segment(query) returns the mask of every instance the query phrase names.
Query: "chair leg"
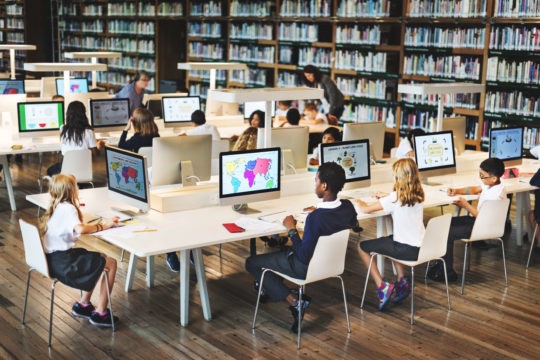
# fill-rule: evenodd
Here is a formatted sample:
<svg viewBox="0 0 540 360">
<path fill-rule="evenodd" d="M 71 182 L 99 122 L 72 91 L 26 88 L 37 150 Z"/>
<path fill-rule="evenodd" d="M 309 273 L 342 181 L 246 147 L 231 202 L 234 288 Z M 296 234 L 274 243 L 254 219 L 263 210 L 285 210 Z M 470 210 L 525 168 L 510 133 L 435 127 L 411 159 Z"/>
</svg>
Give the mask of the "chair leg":
<svg viewBox="0 0 540 360">
<path fill-rule="evenodd" d="M 427 282 L 427 278 L 429 267 L 431 261 L 428 261 L 426 265 L 426 268 L 424 276 L 424 282 Z"/>
<path fill-rule="evenodd" d="M 412 265 L 411 270 L 411 317 L 410 322 L 412 326 L 414 323 L 414 268 Z"/>
<path fill-rule="evenodd" d="M 21 323 L 24 325 L 25 323 L 25 317 L 27 305 L 28 295 L 30 281 L 31 277 L 31 272 L 33 271 L 32 267 L 28 272 L 26 286 L 25 298 L 24 303 L 22 317 Z"/>
<path fill-rule="evenodd" d="M 299 312 L 298 310 L 298 322 L 297 345 L 297 349 L 300 350 L 301 344 L 301 333 L 302 317 L 303 299 L 304 287 L 303 285 L 299 287 L 298 302 L 300 310 Z"/>
<path fill-rule="evenodd" d="M 345 289 L 344 284 L 344 282 L 341 276 L 337 276 L 341 282 L 343 296 L 345 311 L 347 323 L 347 327 L 348 333 L 351 333 L 349 317 L 348 311 L 348 307 L 347 302 Z"/>
<path fill-rule="evenodd" d="M 439 258 L 443 263 L 443 268 L 445 276 L 445 282 L 447 295 L 448 309 L 449 310 L 451 310 L 450 298 L 449 293 L 449 289 L 447 275 L 447 269 L 445 260 L 443 258 Z"/>
<path fill-rule="evenodd" d="M 110 291 L 109 281 L 108 278 L 108 274 L 107 270 L 105 270 L 103 271 L 103 275 L 105 282 L 106 286 L 107 296 L 109 307 L 111 317 L 112 329 L 113 333 L 116 331 L 115 326 L 113 311 L 112 305 L 112 301 Z"/>
<path fill-rule="evenodd" d="M 222 259 L 222 244 L 219 244 L 219 248 L 218 251 L 220 259 Z"/>
<path fill-rule="evenodd" d="M 365 297 L 368 283 L 370 276 L 370 271 L 373 261 L 373 260 L 376 255 L 377 254 L 373 254 L 370 259 L 370 262 L 368 268 L 365 282 L 364 289 L 362 297 L 361 306 L 359 307 L 363 308 L 364 304 Z"/>
<path fill-rule="evenodd" d="M 51 347 L 52 345 L 52 325 L 53 317 L 54 301 L 54 297 L 55 287 L 57 280 L 53 280 L 51 287 L 51 300 L 50 311 L 49 328 L 49 332 L 48 347 Z"/>
<path fill-rule="evenodd" d="M 260 300 L 261 293 L 262 293 L 264 278 L 267 271 L 269 271 L 269 269 L 265 269 L 262 274 L 261 277 L 259 285 L 259 289 L 257 299 L 255 311 L 252 324 L 252 331 L 254 331 L 255 330 L 256 320 L 257 317 Z"/>
<path fill-rule="evenodd" d="M 538 224 L 536 224 L 533 234 L 532 238 L 530 241 L 531 243 L 528 258 L 526 266 L 527 269 L 529 267 L 529 263 L 530 263 L 531 256 L 535 243 L 536 234 L 538 229 Z"/>
<path fill-rule="evenodd" d="M 507 273 L 505 257 L 505 253 L 503 240 L 501 238 L 495 239 L 499 241 L 500 241 L 501 245 L 502 254 L 503 260 L 503 265 L 505 280 L 505 286 L 508 286 Z"/>
<path fill-rule="evenodd" d="M 464 256 L 464 260 L 462 272 L 462 276 L 461 293 L 463 296 L 464 292 L 465 278 L 467 261 L 468 249 L 470 243 L 466 242 L 468 243 L 465 243 Z"/>
</svg>

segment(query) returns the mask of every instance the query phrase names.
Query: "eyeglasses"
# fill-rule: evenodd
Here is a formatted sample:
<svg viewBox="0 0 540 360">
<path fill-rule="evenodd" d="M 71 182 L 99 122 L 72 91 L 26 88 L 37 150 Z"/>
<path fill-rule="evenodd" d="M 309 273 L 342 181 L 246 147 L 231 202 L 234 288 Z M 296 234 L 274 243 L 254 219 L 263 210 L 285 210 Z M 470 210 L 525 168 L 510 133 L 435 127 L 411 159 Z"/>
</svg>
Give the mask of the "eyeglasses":
<svg viewBox="0 0 540 360">
<path fill-rule="evenodd" d="M 486 175 L 488 176 L 482 175 L 480 172 L 479 176 L 481 180 L 482 180 L 489 178 L 494 176 L 492 175 Z"/>
</svg>

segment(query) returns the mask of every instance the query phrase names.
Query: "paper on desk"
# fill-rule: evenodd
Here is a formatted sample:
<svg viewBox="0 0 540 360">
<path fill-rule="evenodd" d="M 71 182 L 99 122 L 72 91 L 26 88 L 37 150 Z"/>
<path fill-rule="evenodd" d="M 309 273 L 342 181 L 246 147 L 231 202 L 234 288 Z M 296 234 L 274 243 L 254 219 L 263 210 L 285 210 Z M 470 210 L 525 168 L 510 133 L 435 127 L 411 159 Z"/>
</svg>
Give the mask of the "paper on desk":
<svg viewBox="0 0 540 360">
<path fill-rule="evenodd" d="M 132 224 L 128 225 L 115 227 L 109 229 L 94 233 L 93 235 L 102 236 L 112 236 L 124 238 L 128 238 L 134 236 L 134 231 L 146 230 L 147 226 L 143 224 Z"/>
<path fill-rule="evenodd" d="M 254 230 L 263 231 L 272 229 L 276 228 L 276 224 L 275 223 L 271 223 L 261 220 L 254 218 L 247 217 L 243 217 L 238 219 L 233 222 L 238 226 L 242 227 L 246 230 Z"/>
</svg>

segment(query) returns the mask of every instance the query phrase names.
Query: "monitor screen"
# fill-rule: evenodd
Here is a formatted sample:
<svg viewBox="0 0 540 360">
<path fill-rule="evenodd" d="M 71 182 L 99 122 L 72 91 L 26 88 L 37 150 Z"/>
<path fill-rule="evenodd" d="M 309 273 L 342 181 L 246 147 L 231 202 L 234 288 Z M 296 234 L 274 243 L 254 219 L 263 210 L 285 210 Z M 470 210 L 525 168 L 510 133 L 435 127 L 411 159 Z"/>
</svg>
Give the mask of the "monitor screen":
<svg viewBox="0 0 540 360">
<path fill-rule="evenodd" d="M 24 86 L 24 80 L 18 80 L 0 79 L 0 94 L 6 95 L 17 94 L 23 94 L 25 93 Z"/>
<path fill-rule="evenodd" d="M 452 131 L 445 131 L 441 132 L 431 133 L 414 137 L 415 158 L 419 171 L 451 168 L 455 168 L 456 164 L 455 161 L 453 139 L 453 135 Z"/>
<path fill-rule="evenodd" d="M 18 112 L 18 123 L 19 133 L 28 133 L 46 131 L 58 131 L 64 123 L 64 102 L 50 101 L 48 102 L 23 102 L 17 104 Z"/>
<path fill-rule="evenodd" d="M 114 147 L 106 146 L 106 152 L 107 187 L 110 193 L 115 198 L 137 208 L 142 211 L 148 211 L 149 207 L 149 203 L 146 159 L 141 155 Z"/>
<path fill-rule="evenodd" d="M 494 128 L 490 129 L 489 146 L 489 158 L 496 157 L 504 161 L 509 160 L 522 159 L 523 139 L 523 127 L 508 127 L 506 128 Z"/>
<path fill-rule="evenodd" d="M 262 149 L 232 152 L 225 152 L 220 154 L 219 177 L 219 194 L 222 204 L 235 204 L 246 203 L 252 201 L 259 201 L 279 197 L 280 185 L 281 152 L 280 148 L 267 148 Z"/>
<path fill-rule="evenodd" d="M 266 112 L 266 102 L 264 101 L 260 101 L 256 102 L 246 102 L 243 104 L 244 112 L 244 118 L 248 120 L 250 116 L 254 111 L 259 110 L 263 112 Z M 271 115 L 272 117 L 275 116 L 275 105 L 276 107 L 275 101 L 272 101 L 271 110 L 272 108 Z"/>
<path fill-rule="evenodd" d="M 341 142 L 321 144 L 320 150 L 321 158 L 321 163 L 334 162 L 340 165 L 345 170 L 346 178 L 346 182 L 352 182 L 370 179 L 370 167 L 369 142 L 366 138 L 362 140 L 357 140 Z"/>
<path fill-rule="evenodd" d="M 113 99 L 90 99 L 91 125 L 94 127 L 107 127 L 122 126 L 127 124 L 130 118 L 129 105 L 129 99 L 125 98 L 117 98 Z"/>
<path fill-rule="evenodd" d="M 153 100 L 148 100 L 146 104 L 146 108 L 151 111 L 155 118 L 162 118 L 162 104 L 161 100 L 157 100 L 151 99 Z"/>
<path fill-rule="evenodd" d="M 165 124 L 170 123 L 187 122 L 191 122 L 191 114 L 196 110 L 200 110 L 200 96 L 176 96 L 172 97 L 162 97 L 162 103 L 163 111 L 162 109 L 163 119 Z"/>
<path fill-rule="evenodd" d="M 70 78 L 69 85 L 70 93 L 88 93 L 88 80 L 85 78 Z M 64 78 L 56 78 L 56 91 L 58 95 L 65 96 L 64 91 Z"/>
</svg>

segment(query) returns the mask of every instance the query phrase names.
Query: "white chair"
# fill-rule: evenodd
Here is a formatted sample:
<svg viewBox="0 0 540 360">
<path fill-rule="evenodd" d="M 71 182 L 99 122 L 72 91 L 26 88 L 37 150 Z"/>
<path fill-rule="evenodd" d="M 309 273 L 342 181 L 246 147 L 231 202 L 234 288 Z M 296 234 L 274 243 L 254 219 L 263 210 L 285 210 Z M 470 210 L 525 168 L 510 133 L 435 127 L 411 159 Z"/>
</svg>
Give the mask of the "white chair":
<svg viewBox="0 0 540 360">
<path fill-rule="evenodd" d="M 414 267 L 421 264 L 436 260 L 442 260 L 444 268 L 446 289 L 448 306 L 448 310 L 451 310 L 447 276 L 446 275 L 446 263 L 442 257 L 446 254 L 448 236 L 451 222 L 451 214 L 446 214 L 430 219 L 427 225 L 425 234 L 420 246 L 418 257 L 417 261 L 409 261 L 392 258 L 383 254 L 371 253 L 371 260 L 367 271 L 361 305 L 361 308 L 363 308 L 368 283 L 370 279 L 370 271 L 373 260 L 376 255 L 383 255 L 391 260 L 411 267 L 411 314 L 410 323 L 414 325 Z"/>
<path fill-rule="evenodd" d="M 508 284 L 505 257 L 504 244 L 502 238 L 505 228 L 507 214 L 510 201 L 508 198 L 501 200 L 488 200 L 484 201 L 476 219 L 469 239 L 461 239 L 465 244 L 463 270 L 462 275 L 461 294 L 464 295 L 464 289 L 466 269 L 468 262 L 468 249 L 473 241 L 487 240 L 491 239 L 500 241 L 501 246 L 505 279 L 505 286 L 509 285 Z"/>
<path fill-rule="evenodd" d="M 26 262 L 29 268 L 26 285 L 25 297 L 21 322 L 25 326 L 25 319 L 28 296 L 28 293 L 32 271 L 35 270 L 51 280 L 51 299 L 49 323 L 49 329 L 48 346 L 51 348 L 53 311 L 54 305 L 54 296 L 55 286 L 58 280 L 50 276 L 47 262 L 40 237 L 37 228 L 33 225 L 28 223 L 21 219 L 19 221 L 24 246 Z M 103 274 L 106 284 L 108 300 L 109 300 L 109 309 L 111 314 L 111 318 L 114 318 L 113 313 L 108 278 L 106 270 L 104 270 Z M 115 326 L 113 321 L 112 331 L 115 332 Z"/>
<path fill-rule="evenodd" d="M 152 165 L 152 147 L 150 146 L 148 147 L 141 147 L 138 152 L 139 154 L 145 156 L 147 160 L 147 166 L 149 169 Z"/>
<path fill-rule="evenodd" d="M 227 138 L 223 140 L 216 140 L 212 141 L 212 145 L 211 166 L 211 175 L 218 175 L 219 173 L 219 155 L 221 152 L 225 152 L 229 151 L 230 142 Z"/>
<path fill-rule="evenodd" d="M 298 300 L 301 304 L 305 288 L 307 284 L 332 277 L 336 277 L 340 279 L 342 288 L 347 324 L 347 330 L 350 334 L 350 325 L 344 283 L 341 274 L 344 272 L 345 258 L 349 236 L 349 230 L 343 230 L 328 236 L 322 236 L 319 238 L 307 270 L 306 279 L 299 279 L 291 277 L 271 269 L 264 269 L 261 277 L 258 296 L 251 330 L 255 329 L 257 315 L 261 293 L 263 286 L 265 274 L 270 271 L 283 278 L 299 286 L 299 296 Z M 298 320 L 298 349 L 300 349 L 301 341 L 301 331 L 302 315 L 299 311 Z"/>
<path fill-rule="evenodd" d="M 63 158 L 61 173 L 66 174 L 71 174 L 75 176 L 77 183 L 88 183 L 94 188 L 93 178 L 92 153 L 90 149 L 82 149 L 80 150 L 67 151 Z M 40 193 L 42 190 L 42 181 L 45 180 L 50 181 L 51 177 L 47 175 L 38 180 Z"/>
</svg>

